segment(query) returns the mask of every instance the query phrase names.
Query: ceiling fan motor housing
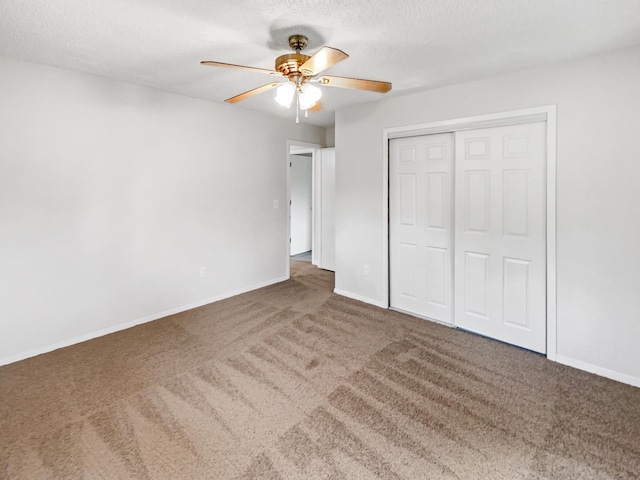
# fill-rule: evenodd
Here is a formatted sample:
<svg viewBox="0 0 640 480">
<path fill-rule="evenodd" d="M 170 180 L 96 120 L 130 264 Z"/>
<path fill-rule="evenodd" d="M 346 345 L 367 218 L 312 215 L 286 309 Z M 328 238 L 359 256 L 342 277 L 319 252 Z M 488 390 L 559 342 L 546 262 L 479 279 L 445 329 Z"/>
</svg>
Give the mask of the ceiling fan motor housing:
<svg viewBox="0 0 640 480">
<path fill-rule="evenodd" d="M 294 81 L 304 76 L 299 67 L 304 64 L 311 56 L 300 53 L 307 47 L 308 41 L 307 37 L 303 35 L 298 34 L 289 36 L 289 45 L 296 53 L 282 55 L 277 58 L 275 64 L 275 70 L 279 72 L 284 76 L 289 77 L 290 80 Z"/>
<path fill-rule="evenodd" d="M 275 65 L 275 70 L 279 72 L 283 75 L 287 77 L 291 75 L 303 75 L 298 68 L 305 63 L 311 56 L 300 53 L 293 53 L 279 56 L 276 60 Z"/>
</svg>

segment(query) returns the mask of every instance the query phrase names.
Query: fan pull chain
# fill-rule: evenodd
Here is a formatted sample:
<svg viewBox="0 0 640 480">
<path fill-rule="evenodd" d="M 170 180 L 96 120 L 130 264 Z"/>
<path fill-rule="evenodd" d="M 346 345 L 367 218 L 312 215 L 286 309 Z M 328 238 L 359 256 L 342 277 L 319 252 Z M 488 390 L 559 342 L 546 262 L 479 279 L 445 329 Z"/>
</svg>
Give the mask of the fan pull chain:
<svg viewBox="0 0 640 480">
<path fill-rule="evenodd" d="M 296 124 L 299 124 L 299 92 L 297 92 L 296 99 Z"/>
</svg>

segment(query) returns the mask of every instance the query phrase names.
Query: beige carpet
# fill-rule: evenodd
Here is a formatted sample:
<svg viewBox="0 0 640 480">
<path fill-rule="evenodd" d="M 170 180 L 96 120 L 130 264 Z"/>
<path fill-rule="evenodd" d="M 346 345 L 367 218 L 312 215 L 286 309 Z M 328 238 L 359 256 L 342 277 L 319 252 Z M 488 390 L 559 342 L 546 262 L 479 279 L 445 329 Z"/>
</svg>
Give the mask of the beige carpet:
<svg viewBox="0 0 640 480">
<path fill-rule="evenodd" d="M 294 262 L 290 281 L 41 356 L 0 368 L 0 478 L 33 479 L 396 479 L 640 479 L 640 390 L 549 362 L 540 356 L 480 337 L 377 308 L 331 294 L 334 276 L 305 262 Z"/>
</svg>

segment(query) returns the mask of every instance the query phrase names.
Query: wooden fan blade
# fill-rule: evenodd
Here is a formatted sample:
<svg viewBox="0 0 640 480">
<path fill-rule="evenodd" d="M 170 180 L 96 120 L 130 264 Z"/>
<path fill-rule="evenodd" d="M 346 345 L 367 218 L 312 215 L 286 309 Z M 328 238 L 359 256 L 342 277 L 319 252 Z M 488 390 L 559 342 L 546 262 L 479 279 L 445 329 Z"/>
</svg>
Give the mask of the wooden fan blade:
<svg viewBox="0 0 640 480">
<path fill-rule="evenodd" d="M 244 100 L 255 95 L 262 93 L 276 87 L 280 85 L 280 83 L 270 83 L 243 93 L 227 99 L 224 101 L 230 103 L 235 103 L 239 101 Z"/>
<path fill-rule="evenodd" d="M 316 75 L 328 68 L 348 58 L 348 55 L 342 51 L 334 48 L 325 46 L 323 47 L 298 68 L 304 75 L 311 76 Z"/>
<path fill-rule="evenodd" d="M 282 73 L 271 70 L 254 67 L 239 65 L 226 63 L 211 61 L 202 61 L 201 64 L 203 65 L 229 68 L 233 68 L 263 73 L 274 75 L 281 76 Z"/>
<path fill-rule="evenodd" d="M 308 109 L 309 111 L 316 112 L 321 111 L 323 107 L 320 101 L 317 101 L 313 106 Z"/>
<path fill-rule="evenodd" d="M 351 78 L 347 77 L 327 76 L 323 76 L 318 79 L 319 84 L 332 87 L 349 88 L 354 89 L 365 90 L 380 93 L 385 93 L 391 90 L 392 84 L 388 82 Z"/>
</svg>

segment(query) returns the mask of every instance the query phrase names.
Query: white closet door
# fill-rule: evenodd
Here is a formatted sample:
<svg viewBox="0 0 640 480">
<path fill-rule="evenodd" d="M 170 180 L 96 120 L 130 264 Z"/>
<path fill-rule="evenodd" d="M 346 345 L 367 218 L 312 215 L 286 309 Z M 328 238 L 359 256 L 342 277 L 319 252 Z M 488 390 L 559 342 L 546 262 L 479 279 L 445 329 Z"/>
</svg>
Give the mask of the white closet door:
<svg viewBox="0 0 640 480">
<path fill-rule="evenodd" d="M 546 353 L 546 298 L 545 171 L 546 145 L 545 122 L 465 131 L 455 133 L 456 192 L 455 197 L 455 325 L 465 329 L 541 353 Z"/>
<path fill-rule="evenodd" d="M 452 281 L 453 207 L 453 160 L 454 148 L 453 133 L 395 139 L 390 141 L 390 184 L 389 188 L 390 204 L 390 297 L 391 307 L 442 322 L 453 323 Z"/>
</svg>

